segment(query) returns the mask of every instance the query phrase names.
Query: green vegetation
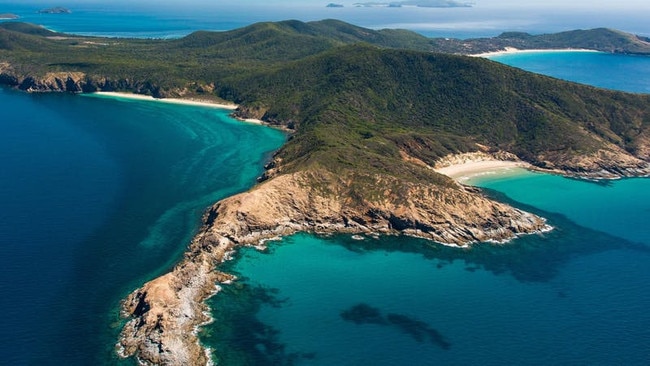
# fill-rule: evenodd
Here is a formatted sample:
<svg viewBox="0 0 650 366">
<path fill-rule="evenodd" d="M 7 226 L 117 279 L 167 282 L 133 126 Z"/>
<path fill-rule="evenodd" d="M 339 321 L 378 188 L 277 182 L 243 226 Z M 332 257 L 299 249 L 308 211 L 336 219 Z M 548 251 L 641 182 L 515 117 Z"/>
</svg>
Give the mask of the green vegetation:
<svg viewBox="0 0 650 366">
<path fill-rule="evenodd" d="M 431 52 L 437 42 L 407 31 L 393 30 L 374 31 L 333 20 L 310 23 L 291 21 L 258 24 L 228 32 L 197 32 L 176 40 L 106 39 L 57 34 L 35 26 L 19 23 L 3 23 L 0 27 L 0 82 L 26 90 L 54 90 L 45 78 L 53 73 L 83 72 L 83 80 L 64 80 L 61 90 L 76 91 L 112 90 L 137 92 L 157 96 L 199 96 L 229 100 L 241 105 L 240 115 L 258 117 L 270 123 L 294 128 L 296 132 L 278 154 L 283 172 L 321 168 L 359 183 L 358 191 L 375 181 L 372 177 L 388 175 L 403 181 L 425 181 L 448 185 L 450 181 L 419 164 L 405 163 L 404 157 L 431 165 L 449 153 L 476 151 L 480 146 L 511 152 L 535 164 L 542 165 L 547 161 L 560 162 L 568 157 L 592 154 L 605 147 L 618 147 L 645 160 L 650 120 L 650 96 L 621 93 L 584 86 L 526 72 L 483 59 Z M 607 30 L 594 30 L 539 36 L 516 33 L 503 34 L 499 39 L 562 44 L 576 48 L 595 39 L 608 47 L 630 39 L 627 35 Z"/>
<path fill-rule="evenodd" d="M 575 30 L 552 34 L 532 35 L 520 32 L 506 32 L 497 37 L 461 40 L 455 39 L 435 39 L 431 41 L 437 50 L 442 52 L 464 54 L 474 54 L 497 51 L 510 47 L 524 50 L 529 49 L 590 49 L 604 52 L 629 54 L 650 55 L 650 43 L 648 39 L 619 31 L 605 28 L 598 28 L 589 30 Z"/>
</svg>

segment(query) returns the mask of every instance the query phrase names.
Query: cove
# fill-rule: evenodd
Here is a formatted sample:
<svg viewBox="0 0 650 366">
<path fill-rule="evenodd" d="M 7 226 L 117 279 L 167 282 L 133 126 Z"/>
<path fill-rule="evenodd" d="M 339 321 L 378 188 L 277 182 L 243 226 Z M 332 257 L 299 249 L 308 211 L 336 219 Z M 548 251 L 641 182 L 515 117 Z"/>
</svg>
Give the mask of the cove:
<svg viewBox="0 0 650 366">
<path fill-rule="evenodd" d="M 382 365 L 407 364 L 506 364 L 644 364 L 648 353 L 650 317 L 643 309 L 650 305 L 649 286 L 646 280 L 650 274 L 650 241 L 646 230 L 635 228 L 636 217 L 648 218 L 647 206 L 650 181 L 643 179 L 617 181 L 605 186 L 555 176 L 527 173 L 498 180 L 475 182 L 496 198 L 548 218 L 556 230 L 540 235 L 526 236 L 504 245 L 479 244 L 469 250 L 447 247 L 422 240 L 403 237 L 386 237 L 355 240 L 348 236 L 321 237 L 305 234 L 295 235 L 269 245 L 268 250 L 242 249 L 235 260 L 226 264 L 226 269 L 240 278 L 209 301 L 216 321 L 203 330 L 202 340 L 214 350 L 216 360 L 228 365 L 249 364 L 283 364 L 318 365 L 371 363 Z M 627 232 L 617 224 L 605 225 L 610 212 L 622 215 L 617 221 L 629 224 Z M 628 207 L 630 193 L 646 204 Z M 566 199 L 566 190 L 583 191 L 572 200 Z M 534 207 L 544 194 L 544 208 Z"/>
</svg>

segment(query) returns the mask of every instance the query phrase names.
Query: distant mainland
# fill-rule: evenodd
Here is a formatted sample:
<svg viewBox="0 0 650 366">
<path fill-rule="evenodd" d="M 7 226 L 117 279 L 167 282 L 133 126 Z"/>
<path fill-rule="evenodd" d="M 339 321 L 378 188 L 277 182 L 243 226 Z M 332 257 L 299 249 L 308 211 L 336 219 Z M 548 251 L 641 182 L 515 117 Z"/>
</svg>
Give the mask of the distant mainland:
<svg viewBox="0 0 650 366">
<path fill-rule="evenodd" d="M 520 166 L 578 177 L 600 179 L 650 175 L 650 96 L 599 89 L 531 73 L 482 58 L 464 56 L 511 49 L 585 49 L 608 52 L 650 55 L 649 39 L 610 29 L 579 30 L 545 35 L 507 32 L 497 37 L 474 39 L 428 38 L 406 30 L 370 30 L 332 19 L 305 23 L 297 21 L 265 22 L 226 32 L 199 31 L 175 40 L 111 39 L 60 34 L 27 23 L 0 22 L 0 83 L 26 92 L 124 92 L 163 98 L 191 98 L 237 105 L 233 115 L 242 119 L 253 119 L 291 131 L 287 143 L 273 155 L 255 188 L 215 203 L 203 216 L 203 226 L 173 270 L 133 291 L 122 303 L 127 320 L 116 349 L 122 357 L 136 356 L 142 364 L 207 364 L 211 354 L 197 342 L 196 328 L 207 321 L 205 299 L 214 293 L 216 284 L 233 280 L 233 276 L 219 271 L 219 265 L 242 245 L 263 245 L 265 241 L 297 232 L 410 235 L 465 249 L 478 242 L 504 242 L 520 235 L 538 233 L 551 229 L 543 218 L 491 199 L 477 189 L 461 185 L 451 177 L 460 173 L 449 166 L 487 161 L 500 163 L 474 164 L 470 167 Z"/>
</svg>

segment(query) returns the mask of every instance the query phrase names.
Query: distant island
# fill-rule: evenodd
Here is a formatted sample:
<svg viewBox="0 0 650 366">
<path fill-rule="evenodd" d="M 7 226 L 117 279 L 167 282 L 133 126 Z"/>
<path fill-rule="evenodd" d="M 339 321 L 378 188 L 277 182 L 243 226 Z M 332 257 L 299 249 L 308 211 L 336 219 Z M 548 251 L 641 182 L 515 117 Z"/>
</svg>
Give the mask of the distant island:
<svg viewBox="0 0 650 366">
<path fill-rule="evenodd" d="M 71 10 L 68 9 L 63 7 L 52 7 L 54 8 L 50 8 L 39 10 L 38 13 L 45 14 L 68 14 L 72 13 Z"/>
<path fill-rule="evenodd" d="M 331 3 L 330 3 L 326 5 L 326 7 L 331 8 L 343 8 L 344 6 L 343 4 Z"/>
<path fill-rule="evenodd" d="M 196 328 L 207 321 L 205 300 L 214 293 L 215 284 L 232 280 L 234 276 L 220 271 L 218 266 L 242 245 L 261 245 L 267 240 L 298 232 L 409 235 L 456 247 L 468 247 L 477 242 L 503 242 L 522 235 L 550 230 L 545 219 L 489 198 L 476 188 L 466 187 L 441 173 L 445 167 L 468 161 L 508 161 L 548 172 L 597 179 L 650 175 L 650 96 L 601 89 L 530 73 L 482 58 L 461 56 L 512 48 L 594 49 L 609 52 L 650 54 L 648 39 L 609 29 L 581 30 L 538 36 L 508 32 L 498 37 L 469 40 L 429 38 L 404 30 L 371 30 L 332 19 L 305 23 L 297 21 L 265 22 L 226 32 L 198 31 L 177 40 L 110 39 L 59 34 L 28 23 L 0 22 L 0 83 L 27 92 L 126 92 L 162 98 L 192 98 L 216 100 L 238 105 L 234 117 L 256 119 L 288 131 L 292 136 L 273 156 L 255 188 L 216 202 L 203 216 L 203 225 L 174 269 L 134 290 L 123 302 L 123 313 L 128 317 L 116 349 L 122 357 L 137 357 L 142 364 L 206 364 L 210 356 L 197 340 Z"/>
<path fill-rule="evenodd" d="M 353 6 L 360 7 L 388 7 L 395 8 L 411 6 L 412 7 L 437 8 L 469 7 L 473 7 L 471 3 L 463 2 L 452 0 L 408 0 L 404 1 L 380 2 L 368 2 L 354 3 Z"/>
<path fill-rule="evenodd" d="M 0 13 L 0 19 L 4 20 L 13 19 L 19 19 L 19 16 L 15 14 L 9 13 Z"/>
</svg>

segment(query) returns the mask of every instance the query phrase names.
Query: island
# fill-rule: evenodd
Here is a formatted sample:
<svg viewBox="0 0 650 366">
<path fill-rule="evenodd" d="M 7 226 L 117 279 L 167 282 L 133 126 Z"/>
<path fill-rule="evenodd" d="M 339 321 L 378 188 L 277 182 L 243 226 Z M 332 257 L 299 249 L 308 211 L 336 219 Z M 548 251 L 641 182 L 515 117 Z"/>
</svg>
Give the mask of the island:
<svg viewBox="0 0 650 366">
<path fill-rule="evenodd" d="M 39 10 L 38 13 L 43 14 L 68 14 L 72 13 L 72 11 L 66 8 L 62 7 L 55 7 L 51 8 L 48 8 Z"/>
<path fill-rule="evenodd" d="M 0 13 L 0 20 L 6 20 L 19 19 L 19 16 L 15 14 L 9 13 Z"/>
<path fill-rule="evenodd" d="M 344 6 L 343 4 L 331 3 L 330 3 L 326 5 L 326 7 L 331 8 L 343 8 Z"/>
<path fill-rule="evenodd" d="M 202 228 L 190 243 L 182 260 L 169 272 L 142 285 L 123 300 L 123 315 L 128 319 L 115 348 L 122 357 L 136 357 L 141 364 L 207 364 L 212 355 L 197 340 L 196 329 L 209 320 L 205 300 L 235 278 L 218 267 L 243 245 L 254 245 L 297 232 L 414 236 L 465 249 L 478 242 L 504 243 L 516 237 L 551 230 L 545 219 L 489 198 L 478 189 L 461 185 L 445 174 L 447 166 L 469 161 L 506 161 L 560 174 L 592 179 L 647 176 L 650 172 L 650 96 L 606 90 L 537 75 L 481 58 L 441 52 L 438 44 L 448 40 L 431 39 L 403 30 L 370 30 L 334 20 L 305 23 L 294 21 L 260 23 L 227 32 L 200 31 L 176 40 L 119 40 L 63 35 L 24 23 L 0 23 L 0 83 L 28 92 L 127 92 L 159 98 L 200 98 L 235 104 L 234 117 L 251 118 L 290 131 L 291 137 L 265 166 L 265 172 L 251 190 L 218 201 L 204 213 Z M 587 32 L 603 42 L 591 44 L 616 52 L 644 53 L 650 49 L 644 39 L 613 30 Z M 487 39 L 488 46 L 468 48 L 474 54 L 493 48 L 523 46 Z M 585 37 L 563 41 L 563 47 L 584 48 Z M 556 48 L 560 42 L 555 34 L 545 45 Z M 536 38 L 510 34 L 509 39 Z"/>
<path fill-rule="evenodd" d="M 472 3 L 466 2 L 462 2 L 451 0 L 409 0 L 405 1 L 381 2 L 370 2 L 354 3 L 353 6 L 358 7 L 367 7 L 371 8 L 376 7 L 386 7 L 390 8 L 411 7 L 434 8 L 445 8 L 468 7 L 473 7 Z"/>
</svg>

